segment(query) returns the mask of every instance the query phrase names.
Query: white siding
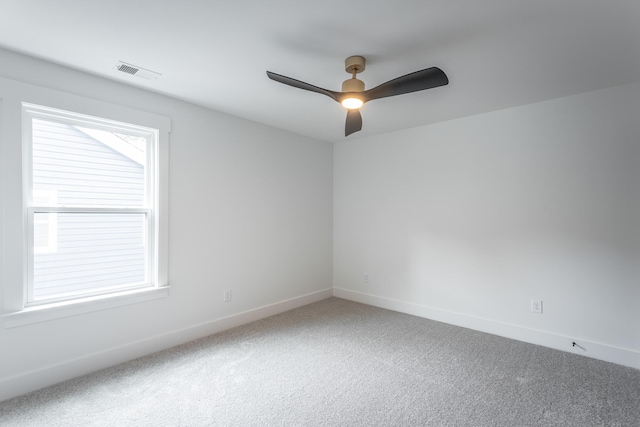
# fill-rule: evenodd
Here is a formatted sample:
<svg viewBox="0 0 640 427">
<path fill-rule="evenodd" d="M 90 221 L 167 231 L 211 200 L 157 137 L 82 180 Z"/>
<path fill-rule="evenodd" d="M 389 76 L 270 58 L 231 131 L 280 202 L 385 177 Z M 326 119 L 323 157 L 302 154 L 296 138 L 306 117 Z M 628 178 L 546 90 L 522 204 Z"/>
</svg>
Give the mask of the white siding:
<svg viewBox="0 0 640 427">
<path fill-rule="evenodd" d="M 34 230 L 34 242 L 47 242 L 49 249 L 34 253 L 34 298 L 39 298 L 60 296 L 69 292 L 77 293 L 88 289 L 111 288 L 146 282 L 145 235 L 145 214 L 36 213 L 33 222 L 40 225 Z M 144 206 L 144 167 L 70 125 L 34 119 L 33 128 L 33 188 L 40 194 L 52 194 L 51 200 L 62 206 Z M 52 228 L 41 225 L 52 222 L 57 232 L 55 236 L 47 236 Z"/>
<path fill-rule="evenodd" d="M 133 160 L 110 148 L 72 126 L 68 125 L 35 119 L 33 123 L 33 190 L 56 190 L 58 205 L 135 206 L 142 206 L 144 202 L 144 168 Z"/>
</svg>

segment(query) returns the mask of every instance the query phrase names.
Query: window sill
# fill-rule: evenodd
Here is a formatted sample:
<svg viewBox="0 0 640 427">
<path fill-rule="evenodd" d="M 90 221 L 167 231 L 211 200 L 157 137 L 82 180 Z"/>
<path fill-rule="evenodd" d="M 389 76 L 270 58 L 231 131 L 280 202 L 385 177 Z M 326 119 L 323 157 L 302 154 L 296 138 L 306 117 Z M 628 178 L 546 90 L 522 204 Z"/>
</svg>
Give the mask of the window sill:
<svg viewBox="0 0 640 427">
<path fill-rule="evenodd" d="M 142 302 L 168 297 L 169 291 L 169 286 L 155 288 L 139 289 L 112 294 L 70 301 L 26 308 L 20 311 L 3 315 L 2 320 L 5 329 L 86 313 Z"/>
</svg>

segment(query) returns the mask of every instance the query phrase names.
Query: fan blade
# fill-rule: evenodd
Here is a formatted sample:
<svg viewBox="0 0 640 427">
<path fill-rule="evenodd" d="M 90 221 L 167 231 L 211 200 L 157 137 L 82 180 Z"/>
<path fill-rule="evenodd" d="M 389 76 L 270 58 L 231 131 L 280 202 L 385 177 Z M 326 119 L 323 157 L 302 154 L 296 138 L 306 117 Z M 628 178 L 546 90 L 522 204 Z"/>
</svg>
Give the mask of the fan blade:
<svg viewBox="0 0 640 427">
<path fill-rule="evenodd" d="M 364 92 L 363 94 L 366 101 L 414 92 L 441 86 L 446 85 L 450 82 L 445 73 L 440 69 L 435 66 L 430 68 L 408 74 L 389 81 Z"/>
<path fill-rule="evenodd" d="M 345 128 L 345 137 L 349 135 L 362 129 L 362 118 L 359 110 L 355 109 L 350 109 L 347 113 Z"/>
<path fill-rule="evenodd" d="M 271 79 L 278 82 L 294 87 L 322 94 L 327 96 L 331 98 L 337 102 L 339 102 L 338 97 L 339 93 L 318 87 L 295 79 L 275 73 L 267 71 L 267 76 Z"/>
</svg>

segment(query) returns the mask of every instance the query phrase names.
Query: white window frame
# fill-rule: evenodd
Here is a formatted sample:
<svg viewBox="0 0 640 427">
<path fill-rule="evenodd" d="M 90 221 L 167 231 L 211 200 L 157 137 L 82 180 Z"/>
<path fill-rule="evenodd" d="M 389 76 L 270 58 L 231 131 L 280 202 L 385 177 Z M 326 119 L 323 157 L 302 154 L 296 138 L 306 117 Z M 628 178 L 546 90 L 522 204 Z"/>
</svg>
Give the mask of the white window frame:
<svg viewBox="0 0 640 427">
<path fill-rule="evenodd" d="M 169 117 L 78 96 L 7 79 L 0 78 L 0 137 L 0 176 L 5 185 L 0 187 L 0 195 L 5 206 L 0 209 L 0 231 L 4 240 L 0 250 L 4 265 L 0 275 L 0 318 L 4 329 L 138 303 L 151 301 L 169 296 L 168 269 L 168 149 L 171 122 Z M 140 127 L 158 130 L 156 160 L 153 183 L 157 194 L 153 227 L 155 239 L 152 243 L 154 252 L 150 286 L 140 288 L 120 290 L 106 294 L 86 295 L 73 299 L 51 301 L 41 304 L 28 304 L 28 264 L 30 241 L 29 231 L 33 226 L 29 223 L 30 209 L 35 210 L 24 189 L 31 171 L 25 165 L 25 145 L 23 141 L 25 121 L 22 117 L 23 106 L 44 106 L 53 111 L 63 110 L 77 117 L 101 118 L 106 122 L 132 123 Z M 74 210 L 69 207 L 56 207 L 61 211 Z"/>
<path fill-rule="evenodd" d="M 158 179 L 157 174 L 157 142 L 159 138 L 159 130 L 71 112 L 33 104 L 23 103 L 22 110 L 24 158 L 24 195 L 27 230 L 25 237 L 27 249 L 26 253 L 27 279 L 24 306 L 28 307 L 115 293 L 128 290 L 154 287 L 157 282 L 157 248 L 156 244 L 158 232 L 155 219 L 158 208 L 156 188 Z M 137 136 L 144 136 L 147 140 L 145 168 L 145 199 L 142 207 L 105 207 L 81 206 L 41 205 L 34 203 L 32 174 L 33 146 L 33 123 L 35 119 L 102 130 L 110 132 L 115 131 Z M 118 215 L 123 214 L 145 214 L 145 248 L 146 280 L 142 283 L 134 283 L 121 286 L 115 289 L 96 289 L 90 292 L 65 294 L 59 297 L 38 300 L 35 296 L 34 281 L 34 218 L 35 214 L 55 214 L 74 213 L 90 215 L 102 213 Z"/>
</svg>

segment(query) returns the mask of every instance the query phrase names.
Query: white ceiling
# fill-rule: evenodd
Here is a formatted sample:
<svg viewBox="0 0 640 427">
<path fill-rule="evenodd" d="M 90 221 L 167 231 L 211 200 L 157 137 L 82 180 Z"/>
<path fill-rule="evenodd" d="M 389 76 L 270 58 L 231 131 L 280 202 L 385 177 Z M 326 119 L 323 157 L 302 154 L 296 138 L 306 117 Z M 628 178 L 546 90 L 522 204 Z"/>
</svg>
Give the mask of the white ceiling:
<svg viewBox="0 0 640 427">
<path fill-rule="evenodd" d="M 341 82 L 350 76 L 344 71 L 344 58 L 361 54 L 367 58 L 367 70 L 358 76 L 371 88 L 398 76 L 433 66 L 442 68 L 450 78 L 449 86 L 374 101 L 362 107 L 363 130 L 347 138 L 356 138 L 540 101 L 617 85 L 640 81 L 640 0 L 287 0 L 178 0 L 0 0 L 0 46 L 132 85 L 163 93 L 231 114 L 326 141 L 343 141 L 346 111 L 328 97 L 279 84 L 266 78 L 267 69 L 331 90 L 340 90 Z M 116 71 L 114 65 L 120 60 L 161 73 L 160 79 L 149 81 Z"/>
</svg>

